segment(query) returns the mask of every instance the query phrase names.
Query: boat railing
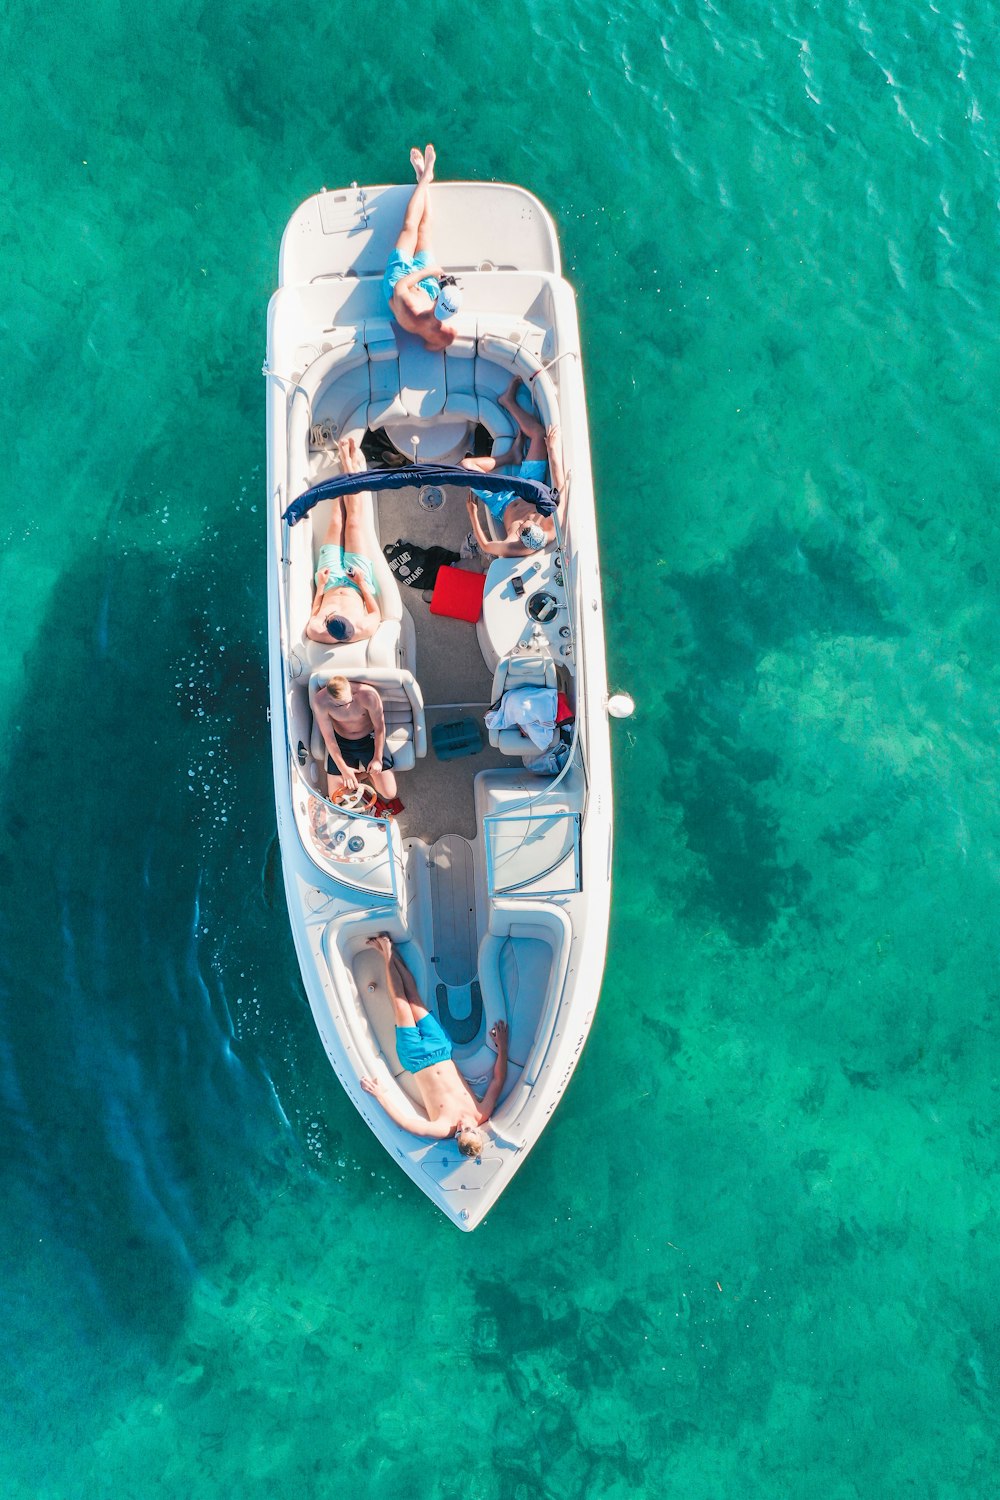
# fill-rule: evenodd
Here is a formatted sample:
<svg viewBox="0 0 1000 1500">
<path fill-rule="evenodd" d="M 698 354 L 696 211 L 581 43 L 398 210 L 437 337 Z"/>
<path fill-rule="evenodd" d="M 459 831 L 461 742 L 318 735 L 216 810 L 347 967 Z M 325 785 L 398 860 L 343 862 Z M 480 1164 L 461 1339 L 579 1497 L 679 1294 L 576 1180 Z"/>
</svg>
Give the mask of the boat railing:
<svg viewBox="0 0 1000 1500">
<path fill-rule="evenodd" d="M 556 516 L 556 543 L 570 577 L 570 587 L 566 589 L 567 622 L 570 631 L 569 642 L 572 651 L 578 688 L 585 681 L 584 664 L 585 645 L 579 623 L 583 613 L 582 592 L 577 558 L 567 547 L 568 539 Z M 580 771 L 583 777 L 585 806 L 589 780 L 586 754 L 577 752 L 587 749 L 583 733 L 583 716 L 578 712 L 574 717 L 572 734 L 568 753 L 559 771 L 548 781 L 540 781 L 537 792 L 528 793 L 522 802 L 507 810 L 509 814 L 532 809 L 545 798 L 549 797 L 574 768 Z"/>
<path fill-rule="evenodd" d="M 285 445 L 286 479 L 290 493 L 291 483 L 291 465 L 292 461 L 291 426 L 292 412 L 296 396 L 301 395 L 309 402 L 312 395 L 296 376 L 286 375 L 272 369 L 265 361 L 261 372 L 265 379 L 273 381 L 283 388 L 285 399 L 284 417 L 285 421 Z"/>
</svg>

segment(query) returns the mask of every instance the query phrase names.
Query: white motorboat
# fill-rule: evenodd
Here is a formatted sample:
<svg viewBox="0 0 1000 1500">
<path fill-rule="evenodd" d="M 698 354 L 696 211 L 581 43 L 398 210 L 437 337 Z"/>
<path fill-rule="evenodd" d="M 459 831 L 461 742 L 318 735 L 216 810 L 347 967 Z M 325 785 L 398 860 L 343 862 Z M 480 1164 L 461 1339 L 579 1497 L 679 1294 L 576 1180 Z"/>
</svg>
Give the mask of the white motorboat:
<svg viewBox="0 0 1000 1500">
<path fill-rule="evenodd" d="M 547 1124 L 577 1064 L 598 1004 L 608 932 L 612 839 L 611 765 L 598 544 L 575 298 L 562 276 L 555 225 L 539 201 L 518 186 L 482 183 L 434 183 L 435 244 L 443 265 L 465 288 L 456 341 L 444 352 L 432 352 L 390 319 L 381 281 L 412 188 L 391 186 L 322 191 L 297 208 L 282 237 L 278 287 L 269 305 L 267 362 L 268 554 L 271 718 L 277 819 L 289 914 L 306 992 L 331 1064 L 362 1118 L 409 1178 L 461 1229 L 474 1229 L 507 1186 Z M 516 373 L 543 424 L 560 424 L 568 500 L 555 544 L 531 557 L 499 557 L 488 564 L 478 623 L 435 612 L 421 591 L 400 586 L 381 549 L 399 540 L 458 551 L 468 528 L 468 480 L 451 472 L 465 453 L 506 449 L 515 426 L 497 400 Z M 377 1075 L 419 1110 L 413 1076 L 400 1066 L 381 960 L 366 939 L 388 931 L 415 977 L 422 996 L 452 1039 L 455 1063 L 480 1096 L 493 1069 L 492 1025 L 509 1024 L 509 1070 L 481 1156 L 464 1158 L 453 1141 L 421 1138 L 396 1125 L 360 1079 Z M 336 439 L 350 436 L 405 465 L 351 477 L 350 488 L 363 493 L 367 554 L 373 561 L 382 621 L 369 640 L 328 646 L 306 638 L 318 555 L 341 469 Z M 394 815 L 330 803 L 325 796 L 325 747 L 311 716 L 309 692 L 336 675 L 376 686 L 382 698 L 403 810 Z M 517 728 L 485 730 L 484 715 L 513 684 L 557 688 L 573 716 L 560 769 L 539 775 L 524 764 L 539 753 Z"/>
</svg>

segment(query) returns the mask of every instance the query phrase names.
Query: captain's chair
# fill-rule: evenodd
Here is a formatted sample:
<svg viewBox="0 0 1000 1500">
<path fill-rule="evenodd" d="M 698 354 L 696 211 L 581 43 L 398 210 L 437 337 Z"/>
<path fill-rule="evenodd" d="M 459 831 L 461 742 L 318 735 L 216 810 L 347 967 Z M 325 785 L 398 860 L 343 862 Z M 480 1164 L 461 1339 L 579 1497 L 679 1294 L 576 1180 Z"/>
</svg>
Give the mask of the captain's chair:
<svg viewBox="0 0 1000 1500">
<path fill-rule="evenodd" d="M 336 675 L 374 687 L 381 696 L 386 725 L 386 747 L 393 756 L 394 770 L 401 772 L 413 769 L 416 758 L 427 756 L 427 741 L 423 699 L 419 685 L 409 670 L 384 667 L 344 667 L 337 661 L 313 672 L 310 679 L 310 699 Z M 321 732 L 313 720 L 310 749 L 314 760 L 322 767 L 326 765 L 327 751 Z"/>
<path fill-rule="evenodd" d="M 518 687 L 557 688 L 557 675 L 556 664 L 550 656 L 533 653 L 524 655 L 513 655 L 501 659 L 494 673 L 491 702 L 497 703 L 507 691 Z M 489 743 L 503 754 L 520 757 L 530 753 L 537 754 L 538 750 L 531 740 L 518 729 L 490 727 L 489 732 Z"/>
</svg>

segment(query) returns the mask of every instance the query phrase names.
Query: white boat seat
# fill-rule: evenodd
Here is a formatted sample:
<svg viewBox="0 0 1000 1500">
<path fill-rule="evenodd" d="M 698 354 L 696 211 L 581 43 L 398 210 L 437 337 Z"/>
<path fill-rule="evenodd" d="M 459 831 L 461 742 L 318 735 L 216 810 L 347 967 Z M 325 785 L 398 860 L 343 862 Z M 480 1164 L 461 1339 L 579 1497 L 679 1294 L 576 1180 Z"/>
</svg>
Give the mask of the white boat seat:
<svg viewBox="0 0 1000 1500">
<path fill-rule="evenodd" d="M 505 341 L 505 345 L 515 346 L 499 356 L 502 362 L 511 363 L 517 350 L 523 348 L 537 359 L 541 359 L 546 333 L 544 326 L 526 321 L 521 317 L 493 312 L 481 315 L 479 322 L 479 334 L 484 337 L 492 336 Z"/>
<path fill-rule="evenodd" d="M 364 323 L 364 339 L 369 356 L 370 404 L 366 425 L 371 426 L 381 425 L 380 421 L 373 419 L 377 412 L 389 407 L 399 398 L 399 354 L 392 323 L 383 319 L 370 319 Z"/>
<path fill-rule="evenodd" d="M 491 913 L 489 930 L 481 942 L 478 955 L 480 983 L 486 1017 L 505 1016 L 509 1031 L 509 1053 L 511 1069 L 521 1069 L 519 1083 L 533 1084 L 538 1077 L 557 1020 L 573 932 L 565 912 L 552 905 L 525 901 L 518 903 L 518 910 L 495 905 Z"/>
<path fill-rule="evenodd" d="M 475 316 L 460 313 L 448 323 L 456 332 L 456 338 L 445 350 L 445 361 L 447 388 L 449 392 L 458 391 L 469 393 L 474 392 L 474 374 L 473 361 L 476 353 L 478 333 L 478 324 Z"/>
<path fill-rule="evenodd" d="M 289 398 L 288 435 L 289 453 L 308 461 L 310 429 L 323 419 L 332 423 L 340 434 L 346 431 L 348 420 L 360 404 L 367 404 L 370 391 L 368 354 L 359 329 L 348 325 L 332 330 L 330 339 L 323 344 L 321 351 L 299 375 Z M 305 488 L 314 480 L 305 469 L 302 474 L 293 477 Z"/>
<path fill-rule="evenodd" d="M 555 661 L 549 656 L 532 653 L 502 658 L 495 669 L 490 700 L 496 704 L 508 689 L 525 686 L 557 688 L 557 673 Z M 489 743 L 503 754 L 520 757 L 539 752 L 530 739 L 515 728 L 499 729 L 492 726 L 489 730 Z"/>
<path fill-rule="evenodd" d="M 310 697 L 337 675 L 373 686 L 381 696 L 386 724 L 386 746 L 394 758 L 394 770 L 403 771 L 412 769 L 416 759 L 424 757 L 427 751 L 426 724 L 421 690 L 411 672 L 402 669 L 365 667 L 351 668 L 334 661 L 314 671 L 310 678 Z M 310 746 L 310 752 L 314 760 L 325 767 L 327 752 L 321 732 L 313 719 Z"/>
<path fill-rule="evenodd" d="M 518 343 L 495 334 L 482 334 L 477 341 L 477 360 L 476 389 L 482 397 L 499 394 L 514 373 L 520 376 L 530 394 L 539 419 L 546 428 L 559 422 L 558 400 L 553 382 L 528 340 Z"/>
<path fill-rule="evenodd" d="M 498 1010 L 507 1021 L 510 1066 L 523 1068 L 530 1055 L 552 969 L 552 950 L 548 943 L 540 938 L 536 929 L 529 927 L 525 931 L 499 935 L 488 933 L 480 946 L 478 958 L 484 996 L 490 997 L 491 1010 Z"/>
<path fill-rule="evenodd" d="M 399 386 L 400 400 L 406 415 L 425 419 L 441 414 L 446 398 L 445 365 L 443 351 L 427 349 L 422 340 L 416 335 L 398 327 L 394 330 L 399 356 Z"/>
</svg>

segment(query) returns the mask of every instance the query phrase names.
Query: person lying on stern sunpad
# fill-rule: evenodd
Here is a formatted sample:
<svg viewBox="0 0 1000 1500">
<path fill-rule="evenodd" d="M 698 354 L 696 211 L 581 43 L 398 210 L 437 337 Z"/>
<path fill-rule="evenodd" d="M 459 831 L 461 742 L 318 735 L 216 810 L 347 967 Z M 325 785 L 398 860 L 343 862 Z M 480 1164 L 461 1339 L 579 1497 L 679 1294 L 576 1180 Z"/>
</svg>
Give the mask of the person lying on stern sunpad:
<svg viewBox="0 0 1000 1500">
<path fill-rule="evenodd" d="M 378 1078 L 362 1077 L 362 1088 L 377 1099 L 395 1124 L 413 1134 L 438 1139 L 454 1136 L 460 1152 L 469 1158 L 481 1154 L 486 1138 L 479 1128 L 488 1122 L 506 1079 L 508 1059 L 508 1027 L 500 1020 L 490 1031 L 498 1052 L 492 1079 L 481 1102 L 477 1100 L 452 1059 L 452 1044 L 446 1033 L 421 1000 L 412 973 L 396 953 L 387 934 L 368 939 L 368 945 L 378 950 L 385 962 L 387 987 L 396 1020 L 395 1042 L 400 1064 L 415 1077 L 426 1115 L 422 1117 L 412 1105 L 398 1101 Z"/>
</svg>

